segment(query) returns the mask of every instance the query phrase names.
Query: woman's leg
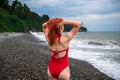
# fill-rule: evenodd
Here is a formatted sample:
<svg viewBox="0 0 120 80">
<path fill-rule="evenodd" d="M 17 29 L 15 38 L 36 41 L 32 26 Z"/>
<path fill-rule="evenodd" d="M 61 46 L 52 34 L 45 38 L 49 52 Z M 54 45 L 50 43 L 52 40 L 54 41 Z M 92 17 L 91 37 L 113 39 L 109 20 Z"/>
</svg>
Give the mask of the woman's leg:
<svg viewBox="0 0 120 80">
<path fill-rule="evenodd" d="M 47 71 L 48 77 L 48 79 L 51 80 L 56 80 L 54 77 L 53 78 L 50 72 L 49 67 Z"/>
<path fill-rule="evenodd" d="M 59 80 L 70 80 L 70 71 L 69 67 L 67 67 L 64 69 L 63 70 L 60 74 L 59 76 Z"/>
</svg>

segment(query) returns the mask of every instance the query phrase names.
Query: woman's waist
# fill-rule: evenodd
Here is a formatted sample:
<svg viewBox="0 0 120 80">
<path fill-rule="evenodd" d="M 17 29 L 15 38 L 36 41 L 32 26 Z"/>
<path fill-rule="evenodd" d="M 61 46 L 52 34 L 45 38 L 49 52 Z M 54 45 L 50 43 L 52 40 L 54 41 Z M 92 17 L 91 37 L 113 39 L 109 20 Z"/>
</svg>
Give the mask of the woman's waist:
<svg viewBox="0 0 120 80">
<path fill-rule="evenodd" d="M 68 58 L 68 53 L 63 54 L 65 55 L 60 55 L 62 54 L 58 55 L 60 54 L 56 55 L 51 55 L 51 59 L 59 60 L 63 60 Z"/>
<path fill-rule="evenodd" d="M 64 59 L 52 59 L 51 57 L 49 64 L 54 65 L 69 65 L 69 62 L 68 58 Z"/>
<path fill-rule="evenodd" d="M 68 62 L 68 57 L 55 58 L 53 55 L 50 59 L 50 61 L 55 62 Z"/>
</svg>

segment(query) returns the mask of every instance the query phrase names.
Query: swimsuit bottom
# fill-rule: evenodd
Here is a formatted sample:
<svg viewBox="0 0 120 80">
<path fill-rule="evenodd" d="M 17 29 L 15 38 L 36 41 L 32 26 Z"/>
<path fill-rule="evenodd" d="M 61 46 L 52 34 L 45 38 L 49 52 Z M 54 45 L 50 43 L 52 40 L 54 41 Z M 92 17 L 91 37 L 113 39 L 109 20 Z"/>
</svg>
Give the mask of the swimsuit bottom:
<svg viewBox="0 0 120 80">
<path fill-rule="evenodd" d="M 60 74 L 63 70 L 69 66 L 68 61 L 68 50 L 69 48 L 66 49 L 61 51 L 55 51 L 49 50 L 54 53 L 52 57 L 51 55 L 50 61 L 48 65 L 49 70 L 51 74 L 54 78 L 58 78 Z M 54 56 L 58 55 L 58 53 L 63 52 L 66 51 L 66 53 L 64 57 L 60 58 L 55 58 Z"/>
</svg>

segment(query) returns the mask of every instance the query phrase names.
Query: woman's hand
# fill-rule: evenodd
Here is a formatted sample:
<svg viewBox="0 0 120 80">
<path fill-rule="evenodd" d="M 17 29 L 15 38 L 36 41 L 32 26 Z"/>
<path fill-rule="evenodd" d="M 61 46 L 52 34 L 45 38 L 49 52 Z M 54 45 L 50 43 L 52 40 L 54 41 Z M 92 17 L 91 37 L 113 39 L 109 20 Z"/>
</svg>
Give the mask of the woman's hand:
<svg viewBox="0 0 120 80">
<path fill-rule="evenodd" d="M 44 32 L 46 32 L 47 24 L 48 23 L 43 23 L 42 28 Z"/>
</svg>

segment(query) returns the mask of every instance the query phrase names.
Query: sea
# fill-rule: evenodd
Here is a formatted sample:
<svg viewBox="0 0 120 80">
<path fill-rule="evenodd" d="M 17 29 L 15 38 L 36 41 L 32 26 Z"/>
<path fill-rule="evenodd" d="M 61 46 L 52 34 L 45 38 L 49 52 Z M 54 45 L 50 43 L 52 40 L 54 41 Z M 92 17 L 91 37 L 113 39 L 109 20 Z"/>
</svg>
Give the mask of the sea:
<svg viewBox="0 0 120 80">
<path fill-rule="evenodd" d="M 69 51 L 69 57 L 71 57 L 77 59 L 86 61 L 90 63 L 91 64 L 100 71 L 104 73 L 110 77 L 111 77 L 116 80 L 120 80 L 120 32 L 78 32 L 76 36 L 71 40 L 69 48 L 70 48 Z M 40 32 L 31 32 L 30 30 L 30 34 L 31 33 L 37 38 L 41 41 L 45 43 L 42 44 L 47 45 L 47 43 L 44 36 L 44 33 Z M 66 32 L 63 33 L 66 34 Z"/>
</svg>

